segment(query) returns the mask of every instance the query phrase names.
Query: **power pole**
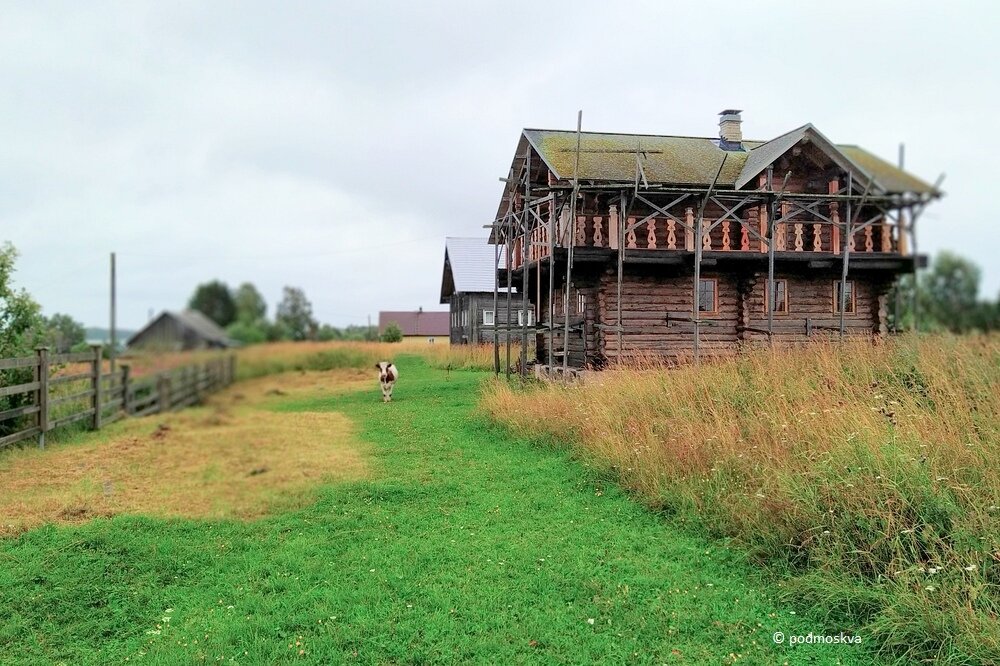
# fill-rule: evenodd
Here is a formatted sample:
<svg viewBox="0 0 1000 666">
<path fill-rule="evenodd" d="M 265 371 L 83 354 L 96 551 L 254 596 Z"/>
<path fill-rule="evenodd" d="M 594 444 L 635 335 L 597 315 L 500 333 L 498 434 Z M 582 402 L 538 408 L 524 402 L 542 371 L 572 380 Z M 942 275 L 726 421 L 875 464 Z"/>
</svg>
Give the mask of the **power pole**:
<svg viewBox="0 0 1000 666">
<path fill-rule="evenodd" d="M 113 251 L 110 256 L 110 348 L 109 352 L 110 362 L 110 370 L 113 375 L 116 369 L 117 341 L 116 330 L 116 257 Z"/>
</svg>

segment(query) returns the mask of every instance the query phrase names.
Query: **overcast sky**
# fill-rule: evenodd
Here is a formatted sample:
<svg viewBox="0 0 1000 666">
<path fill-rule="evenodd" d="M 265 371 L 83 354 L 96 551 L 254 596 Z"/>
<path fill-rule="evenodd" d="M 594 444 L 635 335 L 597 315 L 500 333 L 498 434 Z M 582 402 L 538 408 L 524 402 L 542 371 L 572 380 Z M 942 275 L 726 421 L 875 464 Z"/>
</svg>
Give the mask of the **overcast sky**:
<svg viewBox="0 0 1000 666">
<path fill-rule="evenodd" d="M 480 235 L 495 210 L 521 127 L 573 128 L 578 108 L 588 130 L 717 136 L 718 110 L 744 108 L 744 137 L 767 139 L 810 121 L 835 142 L 859 144 L 893 162 L 905 141 L 907 169 L 931 183 L 944 171 L 946 198 L 928 208 L 919 228 L 919 251 L 950 249 L 974 259 L 984 271 L 983 290 L 993 299 L 1000 288 L 1000 223 L 995 212 L 1000 85 L 993 33 L 1000 25 L 997 3 L 837 2 L 626 3 L 322 2 L 0 2 L 0 240 L 11 240 L 21 253 L 15 280 L 42 303 L 45 313 L 65 312 L 89 325 L 107 325 L 108 253 L 118 252 L 120 327 L 141 327 L 149 310 L 182 308 L 199 281 L 255 282 L 273 309 L 285 284 L 303 287 L 320 322 L 360 323 L 381 309 L 437 309 L 445 235 Z"/>
</svg>

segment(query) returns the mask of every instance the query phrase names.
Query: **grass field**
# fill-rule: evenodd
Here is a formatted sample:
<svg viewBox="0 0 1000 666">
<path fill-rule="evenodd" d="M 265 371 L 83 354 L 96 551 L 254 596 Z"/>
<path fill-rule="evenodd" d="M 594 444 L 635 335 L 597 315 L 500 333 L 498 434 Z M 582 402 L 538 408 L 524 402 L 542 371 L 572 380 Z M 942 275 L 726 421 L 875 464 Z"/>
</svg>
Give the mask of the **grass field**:
<svg viewBox="0 0 1000 666">
<path fill-rule="evenodd" d="M 0 663 L 350 663 L 821 663 L 872 663 L 864 646 L 773 645 L 772 634 L 853 633 L 854 627 L 821 625 L 804 613 L 806 607 L 780 600 L 780 586 L 717 541 L 700 537 L 634 502 L 598 471 L 574 459 L 571 452 L 512 438 L 477 414 L 475 407 L 485 373 L 443 370 L 418 357 L 396 357 L 402 376 L 392 404 L 383 405 L 373 380 L 361 390 L 349 384 L 352 370 L 283 375 L 262 385 L 254 410 L 299 423 L 319 415 L 346 415 L 352 427 L 335 438 L 359 454 L 364 474 L 315 480 L 307 503 L 293 488 L 294 503 L 266 502 L 266 515 L 245 521 L 235 509 L 230 517 L 206 518 L 195 502 L 186 518 L 183 499 L 191 489 L 178 485 L 175 506 L 166 512 L 138 503 L 115 516 L 69 525 L 49 525 L 0 539 Z M 89 447 L 111 446 L 130 428 L 156 429 L 155 416 L 142 426 L 129 424 L 60 444 L 66 455 L 84 455 Z M 170 437 L 184 430 L 206 447 L 201 463 L 214 465 L 211 430 L 196 423 L 212 414 L 210 406 L 171 426 Z M 43 457 L 19 457 L 14 464 L 30 464 L 39 476 L 62 469 L 55 447 Z M 177 481 L 156 486 L 157 473 L 143 473 L 144 482 L 161 494 Z M 162 453 L 142 464 L 158 470 L 170 465 Z M 216 398 L 223 405 L 247 385 L 239 383 Z M 298 447 L 281 443 L 281 456 L 296 460 Z M 194 444 L 178 455 L 196 459 Z"/>
<path fill-rule="evenodd" d="M 702 529 L 711 537 L 728 537 L 757 562 L 769 566 L 787 580 L 788 597 L 810 606 L 830 625 L 854 626 L 887 656 L 906 664 L 924 661 L 969 664 L 1000 664 L 1000 336 L 897 338 L 877 347 L 863 341 L 771 353 L 759 352 L 694 368 L 611 371 L 578 385 L 532 385 L 523 390 L 499 382 L 491 385 L 484 400 L 487 411 L 514 431 L 568 446 L 653 508 Z"/>
</svg>

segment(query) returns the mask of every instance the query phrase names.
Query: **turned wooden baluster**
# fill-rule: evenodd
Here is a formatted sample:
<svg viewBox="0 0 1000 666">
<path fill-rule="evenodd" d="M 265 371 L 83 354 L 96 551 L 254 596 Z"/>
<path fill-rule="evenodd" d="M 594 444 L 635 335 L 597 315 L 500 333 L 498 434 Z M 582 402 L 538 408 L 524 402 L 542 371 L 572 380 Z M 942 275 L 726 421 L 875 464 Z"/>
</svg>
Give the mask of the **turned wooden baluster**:
<svg viewBox="0 0 1000 666">
<path fill-rule="evenodd" d="M 655 219 L 651 219 L 646 223 L 647 229 L 647 249 L 657 249 L 655 226 Z"/>
<path fill-rule="evenodd" d="M 829 208 L 830 218 L 832 223 L 831 228 L 831 240 L 832 250 L 835 255 L 839 255 L 841 251 L 840 232 L 839 203 L 835 201 L 830 201 Z M 839 187 L 839 180 L 833 179 L 828 184 L 828 190 L 829 194 L 833 195 L 837 194 Z"/>
<path fill-rule="evenodd" d="M 813 223 L 813 252 L 822 252 L 822 229 L 821 224 L 817 223 Z"/>
<path fill-rule="evenodd" d="M 694 251 L 694 214 L 692 206 L 685 209 L 685 221 L 687 226 L 685 228 L 685 250 L 690 251 Z"/>
<path fill-rule="evenodd" d="M 794 223 L 794 249 L 797 253 L 803 251 L 803 223 Z"/>
<path fill-rule="evenodd" d="M 872 252 L 874 247 L 873 242 L 873 226 L 869 226 L 864 229 L 865 245 L 865 252 Z"/>
<path fill-rule="evenodd" d="M 617 205 L 611 204 L 609 211 L 608 240 L 608 246 L 612 249 L 618 249 L 619 243 L 619 223 Z"/>
<path fill-rule="evenodd" d="M 731 242 L 730 235 L 730 221 L 725 219 L 722 223 L 722 251 L 730 251 L 731 248 L 730 243 Z"/>
<path fill-rule="evenodd" d="M 741 229 L 740 248 L 741 251 L 750 251 L 750 244 L 749 221 L 741 220 L 740 225 Z"/>
<path fill-rule="evenodd" d="M 676 250 L 676 222 L 672 219 L 668 218 L 667 223 L 667 249 Z"/>
<path fill-rule="evenodd" d="M 627 222 L 629 230 L 626 235 L 627 243 L 627 247 L 631 249 L 637 249 L 637 238 L 635 230 L 635 217 L 629 217 Z"/>
<path fill-rule="evenodd" d="M 596 215 L 593 219 L 593 227 L 594 231 L 593 238 L 595 247 L 603 247 L 603 229 L 602 222 L 603 218 Z"/>
<path fill-rule="evenodd" d="M 880 225 L 880 235 L 881 245 L 880 250 L 887 253 L 892 251 L 891 228 L 887 220 Z"/>
<path fill-rule="evenodd" d="M 576 230 L 576 236 L 575 243 L 577 246 L 581 246 L 585 245 L 586 237 L 586 216 L 579 216 L 577 221 Z"/>
<path fill-rule="evenodd" d="M 711 251 L 710 221 L 706 219 L 702 219 L 702 251 Z"/>
<path fill-rule="evenodd" d="M 900 210 L 897 228 L 897 253 L 904 256 L 908 256 L 909 254 L 906 220 L 904 212 Z"/>
<path fill-rule="evenodd" d="M 767 247 L 765 239 L 767 238 L 766 223 L 766 210 L 761 206 L 759 207 L 751 207 L 748 212 L 749 224 L 757 229 L 760 238 L 759 245 L 759 251 L 763 253 L 767 252 Z M 765 218 L 761 219 L 761 212 L 765 212 Z"/>
<path fill-rule="evenodd" d="M 779 222 L 776 226 L 776 251 L 783 251 L 787 249 L 787 226 L 785 222 Z M 787 215 L 789 206 L 788 206 L 787 202 L 781 202 L 779 219 L 783 218 Z"/>
</svg>

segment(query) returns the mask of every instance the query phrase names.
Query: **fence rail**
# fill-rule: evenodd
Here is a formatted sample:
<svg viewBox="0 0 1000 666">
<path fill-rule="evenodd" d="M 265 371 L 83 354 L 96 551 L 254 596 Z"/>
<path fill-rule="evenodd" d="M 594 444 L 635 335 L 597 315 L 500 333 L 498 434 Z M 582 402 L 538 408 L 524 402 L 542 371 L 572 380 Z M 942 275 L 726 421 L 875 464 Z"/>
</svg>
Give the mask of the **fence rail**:
<svg viewBox="0 0 1000 666">
<path fill-rule="evenodd" d="M 0 370 L 12 374 L 7 385 L 0 385 L 0 398 L 7 398 L 8 408 L 0 411 L 0 449 L 34 438 L 40 447 L 44 447 L 47 432 L 85 419 L 93 430 L 128 416 L 143 416 L 197 404 L 206 396 L 232 383 L 235 375 L 235 356 L 220 357 L 134 379 L 127 364 L 112 373 L 103 372 L 101 348 L 98 344 L 89 352 L 49 355 L 47 347 L 38 347 L 35 356 L 0 359 Z M 63 374 L 66 364 L 89 363 L 89 371 Z"/>
</svg>

